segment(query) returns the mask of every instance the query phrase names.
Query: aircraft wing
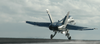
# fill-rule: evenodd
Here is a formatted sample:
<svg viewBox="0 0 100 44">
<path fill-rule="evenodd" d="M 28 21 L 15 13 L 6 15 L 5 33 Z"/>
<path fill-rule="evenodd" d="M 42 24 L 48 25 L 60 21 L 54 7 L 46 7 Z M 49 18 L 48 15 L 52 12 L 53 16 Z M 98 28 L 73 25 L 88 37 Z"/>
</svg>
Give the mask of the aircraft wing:
<svg viewBox="0 0 100 44">
<path fill-rule="evenodd" d="M 49 27 L 50 23 L 40 22 L 38 22 L 26 21 L 26 23 L 38 26 L 47 27 Z"/>
<path fill-rule="evenodd" d="M 85 30 L 93 30 L 97 28 L 91 28 L 79 26 L 68 24 L 66 28 L 70 30 L 82 30 L 80 31 Z"/>
</svg>

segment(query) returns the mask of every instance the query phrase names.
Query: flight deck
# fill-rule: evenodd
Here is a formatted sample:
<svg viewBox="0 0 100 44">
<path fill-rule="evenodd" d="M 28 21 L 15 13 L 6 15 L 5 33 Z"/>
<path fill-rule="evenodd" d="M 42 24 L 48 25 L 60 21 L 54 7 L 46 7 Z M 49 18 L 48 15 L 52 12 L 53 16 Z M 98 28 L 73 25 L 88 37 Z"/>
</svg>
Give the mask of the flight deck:
<svg viewBox="0 0 100 44">
<path fill-rule="evenodd" d="M 93 42 L 97 43 L 96 42 L 100 43 L 100 40 L 76 40 L 72 39 L 74 40 L 61 39 L 53 39 L 41 38 L 0 38 L 0 43 L 47 43 L 60 42 L 90 42 L 95 43 Z"/>
</svg>

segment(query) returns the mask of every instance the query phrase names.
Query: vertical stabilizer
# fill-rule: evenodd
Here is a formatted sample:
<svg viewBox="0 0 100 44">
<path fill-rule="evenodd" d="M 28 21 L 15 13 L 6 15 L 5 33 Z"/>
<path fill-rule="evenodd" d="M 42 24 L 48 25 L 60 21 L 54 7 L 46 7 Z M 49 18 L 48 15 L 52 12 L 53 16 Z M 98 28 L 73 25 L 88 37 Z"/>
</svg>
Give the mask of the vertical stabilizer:
<svg viewBox="0 0 100 44">
<path fill-rule="evenodd" d="M 66 16 L 64 18 L 62 23 L 63 25 L 67 25 L 68 23 L 69 11 Z"/>
<path fill-rule="evenodd" d="M 50 13 L 48 9 L 46 9 L 48 15 L 51 23 L 53 23 L 53 20 Z"/>
</svg>

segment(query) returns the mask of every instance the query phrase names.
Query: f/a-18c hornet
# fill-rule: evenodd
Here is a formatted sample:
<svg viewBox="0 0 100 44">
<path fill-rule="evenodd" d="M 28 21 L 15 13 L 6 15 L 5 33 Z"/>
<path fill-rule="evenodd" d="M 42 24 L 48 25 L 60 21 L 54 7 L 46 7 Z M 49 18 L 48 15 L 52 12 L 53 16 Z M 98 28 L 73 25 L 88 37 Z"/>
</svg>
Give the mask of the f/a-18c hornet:
<svg viewBox="0 0 100 44">
<path fill-rule="evenodd" d="M 58 22 L 53 22 L 53 20 L 50 13 L 48 9 L 46 9 L 48 15 L 50 20 L 50 23 L 44 22 L 38 22 L 26 21 L 26 23 L 27 23 L 38 26 L 47 27 L 55 33 L 53 34 L 51 34 L 50 38 L 53 39 L 53 38 L 56 34 L 57 32 L 61 32 L 61 33 L 66 35 L 69 41 L 70 39 L 71 41 L 71 37 L 69 33 L 67 32 L 70 30 L 82 30 L 80 31 L 85 30 L 93 30 L 97 28 L 91 28 L 79 26 L 75 25 L 75 23 L 74 19 L 70 16 L 69 15 L 69 11 L 67 14 L 62 20 L 58 20 Z"/>
</svg>

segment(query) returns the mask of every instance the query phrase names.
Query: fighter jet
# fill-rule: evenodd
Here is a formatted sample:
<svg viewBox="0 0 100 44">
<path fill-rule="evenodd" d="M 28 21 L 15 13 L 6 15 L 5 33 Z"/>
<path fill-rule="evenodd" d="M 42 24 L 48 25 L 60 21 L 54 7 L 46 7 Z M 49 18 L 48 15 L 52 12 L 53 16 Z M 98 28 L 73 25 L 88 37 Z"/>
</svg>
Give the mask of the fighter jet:
<svg viewBox="0 0 100 44">
<path fill-rule="evenodd" d="M 65 34 L 66 37 L 67 35 L 68 40 L 71 40 L 71 37 L 69 33 L 69 30 L 82 30 L 80 31 L 87 30 L 93 30 L 97 28 L 91 28 L 79 26 L 75 25 L 76 24 L 74 19 L 70 16 L 69 17 L 69 12 L 67 13 L 65 17 L 61 20 L 58 20 L 58 22 L 54 22 L 48 9 L 46 9 L 48 15 L 50 20 L 50 22 L 36 22 L 30 21 L 26 21 L 26 23 L 38 26 L 50 28 L 49 29 L 55 33 L 53 34 L 51 34 L 50 39 L 54 39 L 53 38 L 57 33 L 58 32 L 62 32 L 60 33 Z"/>
</svg>

